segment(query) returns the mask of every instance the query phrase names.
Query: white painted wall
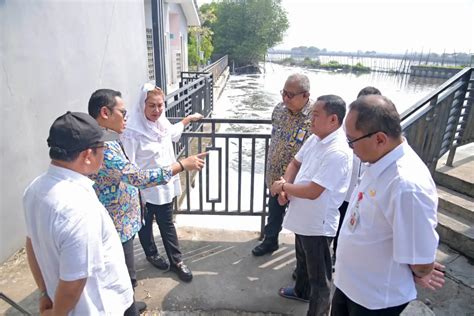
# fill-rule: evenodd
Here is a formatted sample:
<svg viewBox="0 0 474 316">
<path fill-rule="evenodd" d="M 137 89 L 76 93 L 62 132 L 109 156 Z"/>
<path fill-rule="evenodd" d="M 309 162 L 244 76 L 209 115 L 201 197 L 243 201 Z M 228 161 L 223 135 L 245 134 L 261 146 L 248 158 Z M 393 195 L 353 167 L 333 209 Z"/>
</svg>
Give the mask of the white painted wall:
<svg viewBox="0 0 474 316">
<path fill-rule="evenodd" d="M 49 163 L 46 140 L 50 126 L 55 118 L 69 110 L 87 112 L 87 102 L 92 92 L 99 88 L 111 88 L 121 91 L 128 106 L 136 98 L 141 84 L 147 80 L 146 42 L 143 0 L 94 1 L 82 0 L 68 1 L 28 0 L 18 1 L 0 0 L 0 106 L 1 112 L 0 135 L 0 262 L 4 261 L 24 244 L 25 230 L 22 203 L 22 194 L 28 183 L 45 170 Z"/>
</svg>

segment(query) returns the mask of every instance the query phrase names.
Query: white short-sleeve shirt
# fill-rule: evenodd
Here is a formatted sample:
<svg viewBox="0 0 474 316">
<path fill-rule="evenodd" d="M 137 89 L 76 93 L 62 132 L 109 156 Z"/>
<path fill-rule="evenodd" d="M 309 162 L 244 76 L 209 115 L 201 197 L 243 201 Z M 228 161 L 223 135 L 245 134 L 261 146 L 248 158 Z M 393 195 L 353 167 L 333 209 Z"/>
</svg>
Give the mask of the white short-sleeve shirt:
<svg viewBox="0 0 474 316">
<path fill-rule="evenodd" d="M 353 301 L 369 309 L 381 309 L 401 305 L 416 298 L 416 291 L 412 273 L 409 264 L 428 264 L 434 262 L 438 241 L 438 235 L 435 230 L 437 223 L 437 207 L 438 199 L 435 184 L 426 166 L 405 141 L 374 164 L 368 165 L 352 197 L 339 235 L 335 273 L 335 285 Z M 351 212 L 358 210 L 359 217 L 355 225 L 351 226 Z"/>
<path fill-rule="evenodd" d="M 294 197 L 291 198 L 287 212 L 284 219 L 283 226 L 287 229 L 297 234 L 307 236 L 326 236 L 331 237 L 336 235 L 339 218 L 339 213 L 338 208 L 344 200 L 345 195 L 348 188 L 351 174 L 352 164 L 352 152 L 348 146 L 342 129 L 339 129 L 321 140 L 315 135 L 311 135 L 294 158 L 302 164 L 293 183 L 298 184 L 302 184 L 313 182 L 325 188 L 325 189 L 319 197 L 313 200 Z"/>
<path fill-rule="evenodd" d="M 23 199 L 27 233 L 32 242 L 33 249 L 42 274 L 44 279 L 48 296 L 54 301 L 55 293 L 59 280 L 70 281 L 87 278 L 86 284 L 78 302 L 69 315 L 121 315 L 133 303 L 133 291 L 130 281 L 120 240 L 112 221 L 106 210 L 99 201 L 92 187 L 93 182 L 86 177 L 71 170 L 51 165 L 47 172 L 34 180 L 26 190 Z"/>
</svg>

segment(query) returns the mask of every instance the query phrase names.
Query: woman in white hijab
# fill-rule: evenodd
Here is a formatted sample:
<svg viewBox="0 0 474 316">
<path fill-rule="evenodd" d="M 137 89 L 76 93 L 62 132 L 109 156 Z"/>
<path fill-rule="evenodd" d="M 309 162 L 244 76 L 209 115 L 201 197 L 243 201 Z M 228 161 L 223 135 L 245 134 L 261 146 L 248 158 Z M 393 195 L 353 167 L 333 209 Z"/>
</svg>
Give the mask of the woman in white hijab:
<svg viewBox="0 0 474 316">
<path fill-rule="evenodd" d="M 146 83 L 142 88 L 139 100 L 129 118 L 126 131 L 122 135 L 122 141 L 129 159 L 143 169 L 150 169 L 171 164 L 176 162 L 172 141 L 177 142 L 180 138 L 185 126 L 191 122 L 200 120 L 203 116 L 197 113 L 185 117 L 182 121 L 172 125 L 165 115 L 165 97 L 161 89 L 150 83 Z M 193 276 L 191 270 L 183 263 L 176 230 L 172 216 L 173 208 L 172 203 L 174 198 L 181 194 L 179 175 L 175 175 L 167 184 L 141 190 L 142 203 L 146 202 L 145 219 L 145 224 L 139 232 L 139 238 L 148 261 L 158 269 L 175 271 L 180 279 L 187 282 L 191 281 Z M 152 226 L 154 216 L 158 225 L 169 262 L 159 254 L 154 240 Z M 200 158 L 206 154 L 196 156 Z"/>
</svg>

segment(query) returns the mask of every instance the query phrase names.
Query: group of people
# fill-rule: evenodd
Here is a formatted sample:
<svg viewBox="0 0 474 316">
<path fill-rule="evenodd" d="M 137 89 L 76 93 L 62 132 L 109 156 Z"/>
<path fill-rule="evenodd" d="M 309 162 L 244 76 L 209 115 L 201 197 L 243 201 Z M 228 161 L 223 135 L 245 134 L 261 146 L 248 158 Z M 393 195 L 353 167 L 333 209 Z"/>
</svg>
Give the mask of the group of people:
<svg viewBox="0 0 474 316">
<path fill-rule="evenodd" d="M 435 230 L 437 205 L 436 187 L 427 168 L 402 136 L 400 117 L 393 103 L 373 87 L 364 88 L 346 110 L 344 99 L 335 95 L 322 95 L 314 101 L 310 98 L 310 81 L 304 74 L 294 74 L 288 77 L 281 92 L 282 100 L 274 109 L 272 116 L 272 131 L 265 178 L 270 191 L 268 220 L 263 241 L 251 251 L 256 256 L 268 255 L 278 249 L 278 235 L 283 227 L 295 233 L 296 268 L 293 273 L 295 284 L 278 290 L 282 297 L 309 302 L 308 315 L 398 315 L 416 295 L 415 283 L 434 290 L 444 284 L 443 266 L 434 261 L 439 238 Z M 137 232 L 147 260 L 156 268 L 175 272 L 182 281 L 192 281 L 192 272 L 183 262 L 172 214 L 174 199 L 182 193 L 178 172 L 203 169 L 205 152 L 176 161 L 172 143 L 178 141 L 186 125 L 203 117 L 197 112 L 172 125 L 164 115 L 165 97 L 162 90 L 153 84 L 145 84 L 128 120 L 126 108 L 120 92 L 108 89 L 96 90 L 89 99 L 88 113 L 68 112 L 55 120 L 49 131 L 48 143 L 51 162 L 47 172 L 35 179 L 24 192 L 24 205 L 27 230 L 26 249 L 30 268 L 40 292 L 39 310 L 43 315 L 91 315 L 95 314 L 138 315 L 147 305 L 134 300 L 134 288 L 137 284 L 133 246 Z M 152 229 L 154 218 L 158 224 L 167 259 L 158 253 Z M 330 296 L 333 270 L 336 289 L 331 302 Z"/>
<path fill-rule="evenodd" d="M 415 283 L 434 290 L 444 285 L 444 266 L 434 261 L 439 238 L 436 232 L 438 199 L 434 182 L 428 169 L 402 136 L 400 117 L 394 104 L 375 87 L 365 87 L 347 109 L 343 99 L 335 95 L 322 95 L 313 102 L 310 98 L 308 77 L 300 73 L 289 76 L 281 93 L 282 101 L 274 109 L 272 116 L 272 132 L 267 164 L 266 184 L 270 190 L 269 213 L 263 242 L 252 250 L 254 257 L 269 254 L 278 249 L 278 235 L 283 227 L 295 233 L 296 268 L 293 273 L 294 285 L 280 288 L 279 295 L 286 298 L 309 302 L 308 315 L 399 315 L 411 300 L 416 298 Z M 336 289 L 331 301 L 330 296 L 333 271 L 335 271 L 334 284 Z M 331 256 L 331 242 L 334 250 Z"/>
<path fill-rule="evenodd" d="M 182 192 L 178 172 L 200 170 L 204 167 L 205 152 L 176 161 L 172 142 L 179 140 L 185 126 L 202 118 L 201 114 L 195 113 L 172 125 L 164 114 L 165 97 L 161 89 L 152 84 L 144 84 L 126 130 L 128 116 L 121 92 L 109 89 L 99 89 L 91 95 L 88 105 L 88 113 L 68 112 L 55 120 L 50 129 L 47 142 L 50 150 L 51 163 L 46 173 L 35 179 L 27 188 L 24 195 L 24 204 L 27 232 L 26 249 L 30 268 L 40 292 L 40 313 L 47 315 L 93 315 L 98 314 L 123 315 L 137 315 L 146 308 L 146 303 L 133 300 L 133 290 L 137 285 L 134 257 L 134 239 L 137 233 L 148 261 L 156 268 L 175 272 L 182 281 L 190 282 L 193 276 L 191 270 L 183 262 L 176 231 L 172 217 L 172 202 Z M 168 259 L 160 255 L 154 239 L 152 224 L 156 218 Z"/>
</svg>

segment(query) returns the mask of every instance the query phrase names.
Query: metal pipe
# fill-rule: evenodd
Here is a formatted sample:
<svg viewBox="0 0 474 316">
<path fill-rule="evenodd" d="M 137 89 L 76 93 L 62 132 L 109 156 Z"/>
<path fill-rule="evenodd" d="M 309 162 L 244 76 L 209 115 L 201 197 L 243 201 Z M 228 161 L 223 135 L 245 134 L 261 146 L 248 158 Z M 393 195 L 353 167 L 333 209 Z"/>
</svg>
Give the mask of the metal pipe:
<svg viewBox="0 0 474 316">
<path fill-rule="evenodd" d="M 154 59 L 155 75 L 156 85 L 160 87 L 163 91 L 166 96 L 167 92 L 166 73 L 165 67 L 164 47 L 164 36 L 163 13 L 163 0 L 151 0 L 152 14 L 152 22 L 153 44 Z"/>
</svg>

